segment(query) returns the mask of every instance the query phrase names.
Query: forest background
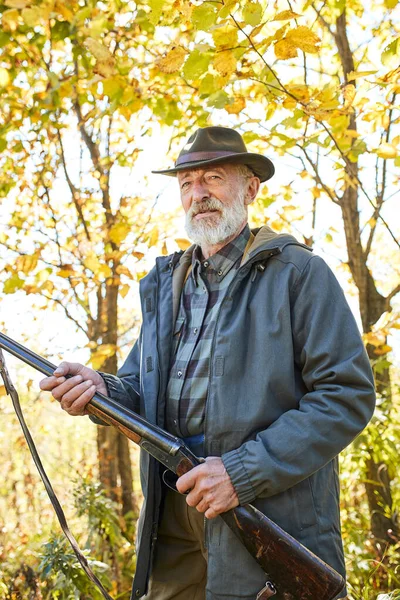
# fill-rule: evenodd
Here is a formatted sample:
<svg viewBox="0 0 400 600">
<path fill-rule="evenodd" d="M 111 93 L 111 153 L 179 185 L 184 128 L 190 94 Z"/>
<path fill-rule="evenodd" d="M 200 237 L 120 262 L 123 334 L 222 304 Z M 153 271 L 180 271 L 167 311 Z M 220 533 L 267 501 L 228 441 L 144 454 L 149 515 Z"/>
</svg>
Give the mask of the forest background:
<svg viewBox="0 0 400 600">
<path fill-rule="evenodd" d="M 171 166 L 187 136 L 198 127 L 214 124 L 236 127 L 252 151 L 267 154 L 276 164 L 277 174 L 263 189 L 251 212 L 251 223 L 291 232 L 325 258 L 341 282 L 360 325 L 377 382 L 378 406 L 371 424 L 341 456 L 342 516 L 351 600 L 400 599 L 399 539 L 399 376 L 400 280 L 399 168 L 400 164 L 400 6 L 397 0 L 275 0 L 216 0 L 191 2 L 187 0 L 69 0 L 7 0 L 1 4 L 0 57 L 0 329 L 56 364 L 62 357 L 82 361 L 114 374 L 136 338 L 140 321 L 138 284 L 157 256 L 187 247 L 174 179 L 149 174 L 151 169 Z M 115 598 L 127 599 L 135 566 L 134 535 L 141 500 L 137 472 L 137 450 L 110 428 L 97 428 L 85 418 L 69 418 L 38 387 L 39 374 L 6 356 L 38 448 L 75 533 L 99 576 Z M 4 387 L 0 387 L 0 451 L 2 458 L 0 489 L 0 599 L 99 598 L 64 540 L 31 459 Z"/>
</svg>

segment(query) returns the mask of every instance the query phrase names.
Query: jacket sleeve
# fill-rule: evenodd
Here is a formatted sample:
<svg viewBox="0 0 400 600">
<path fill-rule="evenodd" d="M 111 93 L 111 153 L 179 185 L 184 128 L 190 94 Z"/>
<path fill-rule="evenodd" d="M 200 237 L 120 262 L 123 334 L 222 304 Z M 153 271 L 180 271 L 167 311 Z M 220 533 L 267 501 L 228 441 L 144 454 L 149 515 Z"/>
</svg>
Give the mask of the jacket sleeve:
<svg viewBox="0 0 400 600">
<path fill-rule="evenodd" d="M 134 345 L 124 363 L 118 372 L 117 376 L 106 373 L 99 372 L 105 382 L 109 396 L 114 400 L 118 402 L 125 407 L 135 412 L 140 412 L 140 358 L 141 334 Z M 90 420 L 97 424 L 106 425 L 102 420 L 93 416 L 89 416 Z"/>
<path fill-rule="evenodd" d="M 330 461 L 358 435 L 372 416 L 375 404 L 375 395 L 372 371 L 357 325 L 338 282 L 332 272 L 323 260 L 317 256 L 313 256 L 295 282 L 292 292 L 292 320 L 293 348 L 296 366 L 301 373 L 306 392 L 300 400 L 298 408 L 284 413 L 265 430 L 259 432 L 255 438 L 244 443 L 238 448 L 223 455 L 222 459 L 238 495 L 241 504 L 252 502 L 257 496 L 269 497 L 287 489 L 309 476 Z"/>
</svg>

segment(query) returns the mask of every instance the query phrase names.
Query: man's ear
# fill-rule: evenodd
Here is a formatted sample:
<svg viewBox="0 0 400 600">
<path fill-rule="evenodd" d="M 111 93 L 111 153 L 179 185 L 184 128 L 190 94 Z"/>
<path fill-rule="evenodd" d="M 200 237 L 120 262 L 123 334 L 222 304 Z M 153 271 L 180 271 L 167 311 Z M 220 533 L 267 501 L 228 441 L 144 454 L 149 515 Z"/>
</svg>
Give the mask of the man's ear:
<svg viewBox="0 0 400 600">
<path fill-rule="evenodd" d="M 246 180 L 247 189 L 244 201 L 245 205 L 248 205 L 252 203 L 255 199 L 258 193 L 260 186 L 260 180 L 258 177 L 254 176 Z"/>
</svg>

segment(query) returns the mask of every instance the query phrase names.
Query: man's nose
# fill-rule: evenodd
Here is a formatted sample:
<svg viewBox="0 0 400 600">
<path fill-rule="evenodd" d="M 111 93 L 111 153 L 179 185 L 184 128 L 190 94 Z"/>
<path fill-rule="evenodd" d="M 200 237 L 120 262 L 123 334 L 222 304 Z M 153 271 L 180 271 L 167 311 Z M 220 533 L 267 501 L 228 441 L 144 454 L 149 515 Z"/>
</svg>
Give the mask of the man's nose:
<svg viewBox="0 0 400 600">
<path fill-rule="evenodd" d="M 192 192 L 192 202 L 200 202 L 204 200 L 209 199 L 211 194 L 208 186 L 205 182 L 200 179 L 194 182 L 193 181 Z"/>
</svg>

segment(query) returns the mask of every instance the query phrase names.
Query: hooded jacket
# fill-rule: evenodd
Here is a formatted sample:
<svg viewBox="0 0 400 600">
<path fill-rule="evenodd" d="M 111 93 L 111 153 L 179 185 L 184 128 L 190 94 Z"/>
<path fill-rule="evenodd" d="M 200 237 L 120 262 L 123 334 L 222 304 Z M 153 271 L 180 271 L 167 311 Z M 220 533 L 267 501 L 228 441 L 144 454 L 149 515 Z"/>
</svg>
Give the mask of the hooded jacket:
<svg viewBox="0 0 400 600">
<path fill-rule="evenodd" d="M 255 237 L 225 295 L 218 314 L 212 344 L 205 423 L 205 452 L 207 456 L 221 456 L 241 504 L 251 503 L 340 573 L 345 574 L 340 528 L 338 464 L 337 456 L 367 424 L 373 412 L 375 401 L 373 376 L 357 325 L 338 282 L 326 263 L 290 235 L 274 233 L 268 226 L 254 231 Z M 182 288 L 193 250 L 193 246 L 184 252 L 157 258 L 155 267 L 141 280 L 140 291 L 143 320 L 140 336 L 117 376 L 105 376 L 110 396 L 160 426 L 164 425 L 165 397 L 171 354 L 172 337 Z M 206 544 L 208 551 L 207 600 L 253 599 L 265 583 L 265 574 L 221 519 L 205 521 Z M 138 528 L 138 556 L 132 598 L 138 598 L 146 593 L 156 539 L 162 493 L 159 464 L 143 451 L 141 457 L 141 479 L 144 501 Z"/>
</svg>

